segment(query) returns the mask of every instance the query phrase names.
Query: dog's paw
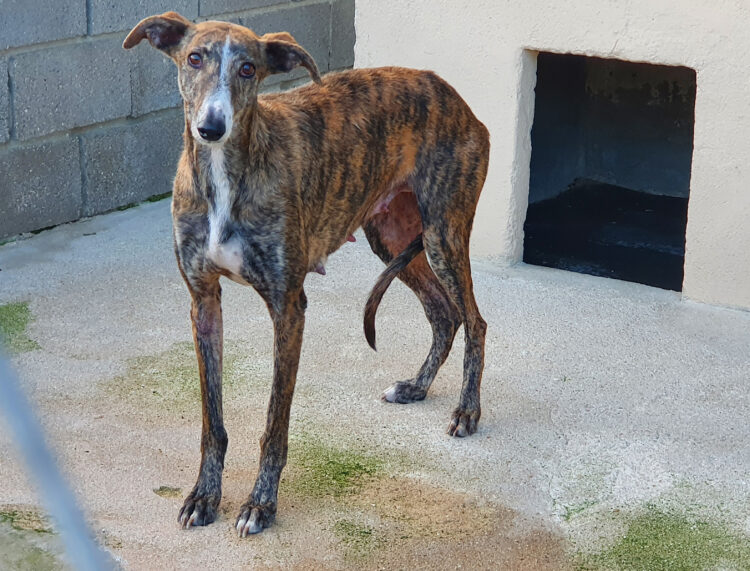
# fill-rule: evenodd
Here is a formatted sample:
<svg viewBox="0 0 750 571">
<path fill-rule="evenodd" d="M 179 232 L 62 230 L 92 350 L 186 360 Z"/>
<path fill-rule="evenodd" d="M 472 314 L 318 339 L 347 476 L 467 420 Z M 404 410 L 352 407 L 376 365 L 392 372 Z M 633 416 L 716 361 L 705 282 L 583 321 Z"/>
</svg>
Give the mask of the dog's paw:
<svg viewBox="0 0 750 571">
<path fill-rule="evenodd" d="M 406 404 L 418 401 L 424 400 L 428 391 L 424 388 L 416 385 L 411 382 L 398 382 L 386 389 L 381 397 L 383 401 L 393 403 Z"/>
<path fill-rule="evenodd" d="M 215 521 L 220 500 L 220 496 L 210 494 L 202 495 L 193 491 L 186 499 L 178 515 L 178 522 L 182 528 L 187 529 L 193 526 L 205 526 Z"/>
<path fill-rule="evenodd" d="M 453 413 L 447 432 L 450 436 L 459 437 L 464 437 L 475 433 L 477 429 L 480 416 L 480 410 L 473 411 L 463 410 L 458 407 Z"/>
<path fill-rule="evenodd" d="M 238 533 L 239 537 L 245 537 L 248 535 L 260 533 L 265 528 L 269 527 L 274 521 L 276 510 L 275 504 L 265 504 L 261 505 L 248 501 L 242 507 L 235 526 Z"/>
</svg>

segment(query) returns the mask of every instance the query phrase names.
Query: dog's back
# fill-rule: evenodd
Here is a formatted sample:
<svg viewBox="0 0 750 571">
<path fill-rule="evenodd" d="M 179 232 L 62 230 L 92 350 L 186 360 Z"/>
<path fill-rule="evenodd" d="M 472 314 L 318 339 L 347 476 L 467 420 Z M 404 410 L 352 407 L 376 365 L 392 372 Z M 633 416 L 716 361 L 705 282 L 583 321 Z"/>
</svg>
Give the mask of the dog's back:
<svg viewBox="0 0 750 571">
<path fill-rule="evenodd" d="M 456 91 L 433 72 L 394 67 L 342 71 L 325 75 L 321 85 L 311 84 L 291 91 L 260 96 L 258 103 L 269 123 L 266 127 L 281 143 L 295 150 L 290 171 L 304 178 L 305 223 L 311 244 L 310 259 L 324 258 L 341 245 L 341 239 L 383 209 L 401 190 L 412 190 L 423 195 L 425 202 L 453 198 L 460 202 L 454 205 L 473 211 L 481 185 L 469 183 L 477 192 L 450 192 L 449 196 L 431 197 L 433 184 L 426 183 L 429 179 L 475 173 L 476 179 L 484 179 L 489 149 L 489 133 Z"/>
</svg>

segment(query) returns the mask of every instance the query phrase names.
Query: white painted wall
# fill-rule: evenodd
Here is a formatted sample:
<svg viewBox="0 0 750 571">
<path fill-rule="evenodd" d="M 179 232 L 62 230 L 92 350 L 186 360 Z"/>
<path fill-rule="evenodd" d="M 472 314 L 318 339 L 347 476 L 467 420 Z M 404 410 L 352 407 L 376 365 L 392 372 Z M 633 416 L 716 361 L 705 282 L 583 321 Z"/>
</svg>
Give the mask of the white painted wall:
<svg viewBox="0 0 750 571">
<path fill-rule="evenodd" d="M 399 65 L 434 70 L 456 87 L 491 132 L 492 144 L 489 174 L 477 212 L 472 249 L 474 256 L 510 263 L 522 259 L 523 225 L 528 197 L 531 125 L 533 118 L 536 51 L 549 51 L 691 67 L 697 71 L 695 134 L 687 233 L 684 296 L 704 302 L 750 308 L 750 58 L 750 1 L 744 0 L 474 0 L 356 0 L 355 66 Z"/>
</svg>

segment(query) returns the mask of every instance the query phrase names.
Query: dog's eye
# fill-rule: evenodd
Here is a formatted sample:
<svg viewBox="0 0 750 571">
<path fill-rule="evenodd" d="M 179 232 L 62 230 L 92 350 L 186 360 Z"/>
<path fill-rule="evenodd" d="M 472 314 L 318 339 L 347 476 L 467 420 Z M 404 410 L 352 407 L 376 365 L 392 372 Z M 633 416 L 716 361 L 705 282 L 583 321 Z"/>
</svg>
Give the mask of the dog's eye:
<svg viewBox="0 0 750 571">
<path fill-rule="evenodd" d="M 200 68 L 202 64 L 202 58 L 200 54 L 196 53 L 191 53 L 188 57 L 188 64 L 195 68 Z"/>
<path fill-rule="evenodd" d="M 256 69 L 252 63 L 246 62 L 241 65 L 239 72 L 239 75 L 244 78 L 251 78 L 255 75 Z"/>
</svg>

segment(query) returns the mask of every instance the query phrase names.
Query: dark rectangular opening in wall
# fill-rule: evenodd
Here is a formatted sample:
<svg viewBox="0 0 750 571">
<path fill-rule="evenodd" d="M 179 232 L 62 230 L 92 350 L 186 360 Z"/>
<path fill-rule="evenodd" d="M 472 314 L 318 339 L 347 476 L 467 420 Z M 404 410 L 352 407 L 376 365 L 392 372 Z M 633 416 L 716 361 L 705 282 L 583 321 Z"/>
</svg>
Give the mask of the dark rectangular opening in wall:
<svg viewBox="0 0 750 571">
<path fill-rule="evenodd" d="M 534 123 L 531 135 L 532 147 L 529 204 L 525 223 L 524 262 L 630 281 L 678 291 L 682 289 L 685 242 L 693 142 L 696 77 L 693 69 L 562 54 L 538 53 Z"/>
</svg>

